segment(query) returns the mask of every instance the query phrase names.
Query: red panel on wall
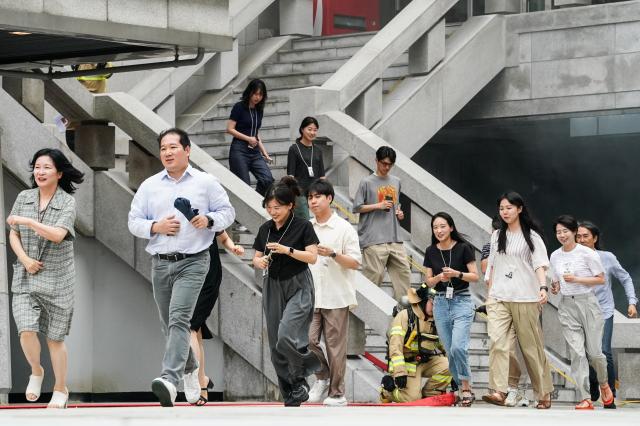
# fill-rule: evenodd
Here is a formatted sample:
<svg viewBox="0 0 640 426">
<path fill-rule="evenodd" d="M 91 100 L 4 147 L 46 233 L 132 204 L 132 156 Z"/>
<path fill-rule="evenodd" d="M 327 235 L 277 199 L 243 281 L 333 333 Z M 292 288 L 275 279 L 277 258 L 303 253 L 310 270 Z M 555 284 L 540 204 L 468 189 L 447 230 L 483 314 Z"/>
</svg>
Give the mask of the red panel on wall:
<svg viewBox="0 0 640 426">
<path fill-rule="evenodd" d="M 380 29 L 380 19 L 379 0 L 314 0 L 314 28 L 321 27 L 321 35 L 333 35 L 367 31 L 376 31 Z"/>
</svg>

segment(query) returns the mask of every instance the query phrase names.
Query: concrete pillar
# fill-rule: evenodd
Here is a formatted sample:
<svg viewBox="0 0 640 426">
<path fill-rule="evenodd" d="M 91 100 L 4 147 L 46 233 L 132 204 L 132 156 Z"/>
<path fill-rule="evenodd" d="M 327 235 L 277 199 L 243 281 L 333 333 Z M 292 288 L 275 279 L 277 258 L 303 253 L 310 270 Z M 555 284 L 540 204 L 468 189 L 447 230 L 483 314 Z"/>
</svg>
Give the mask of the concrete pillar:
<svg viewBox="0 0 640 426">
<path fill-rule="evenodd" d="M 332 141 L 325 137 L 319 137 L 314 140 L 314 145 L 321 147 L 323 156 L 323 161 L 325 170 L 329 170 L 333 164 L 333 149 L 334 145 Z"/>
<path fill-rule="evenodd" d="M 115 126 L 109 126 L 107 122 L 101 121 L 84 121 L 75 129 L 75 153 L 90 167 L 95 170 L 108 170 L 115 167 Z"/>
<path fill-rule="evenodd" d="M 221 52 L 217 52 L 213 58 L 204 66 L 204 78 L 203 82 L 204 90 L 222 90 L 232 79 L 236 77 L 238 73 L 239 57 L 239 44 L 238 39 L 235 39 L 233 43 L 233 48 L 231 51 Z"/>
<path fill-rule="evenodd" d="M 640 376 L 640 353 L 635 348 L 633 353 L 628 349 L 624 352 L 618 353 L 617 368 L 618 366 L 618 376 L 620 383 L 620 388 L 618 392 L 618 399 L 622 400 L 626 399 L 631 400 L 635 400 L 640 399 L 640 383 L 637 378 Z"/>
<path fill-rule="evenodd" d="M 364 354 L 366 341 L 365 326 L 364 322 L 362 321 L 352 313 L 349 313 L 348 342 L 347 340 L 347 355 L 360 355 Z"/>
<path fill-rule="evenodd" d="M 280 35 L 313 35 L 313 0 L 280 0 L 279 5 Z"/>
<path fill-rule="evenodd" d="M 434 67 L 444 59 L 445 53 L 445 20 L 443 19 L 439 22 L 416 41 L 409 49 L 409 73 L 413 75 L 429 73 Z"/>
<path fill-rule="evenodd" d="M 371 174 L 370 170 L 358 161 L 351 157 L 348 161 L 349 163 L 349 182 L 348 186 L 349 190 L 349 196 L 354 199 L 359 185 L 360 181 Z M 375 156 L 369 159 L 361 159 L 361 161 L 371 161 L 371 168 L 375 168 L 374 167 Z"/>
<path fill-rule="evenodd" d="M 34 115 L 40 122 L 44 122 L 44 81 L 35 79 L 25 79 L 8 77 L 4 77 L 2 81 L 2 88 L 6 91 L 15 99 Z"/>
<path fill-rule="evenodd" d="M 132 140 L 129 143 L 129 151 L 127 168 L 129 179 L 129 187 L 135 190 L 137 190 L 143 181 L 149 177 L 161 171 L 163 168 L 161 161 L 136 142 Z"/>
<path fill-rule="evenodd" d="M 11 374 L 11 350 L 10 327 L 9 279 L 7 271 L 6 252 L 7 254 L 6 234 L 3 230 L 0 234 L 0 274 L 0 398 L 6 397 L 12 387 Z M 3 178 L 3 171 L 0 166 L 0 220 L 5 224 Z M 0 128 L 0 140 L 2 137 L 2 131 Z M 0 399 L 0 403 L 4 402 Z"/>
<path fill-rule="evenodd" d="M 383 90 L 382 79 L 377 79 L 374 83 L 355 99 L 345 110 L 345 112 L 368 128 L 373 127 L 382 117 L 382 104 Z"/>
<path fill-rule="evenodd" d="M 176 100 L 175 95 L 171 95 L 159 106 L 157 107 L 155 112 L 163 119 L 172 126 L 175 126 L 176 114 Z"/>
<path fill-rule="evenodd" d="M 485 0 L 485 14 L 500 14 L 521 13 L 521 0 Z"/>
<path fill-rule="evenodd" d="M 582 6 L 591 5 L 593 1 L 589 0 L 555 0 L 554 3 L 555 7 L 565 7 Z"/>
</svg>

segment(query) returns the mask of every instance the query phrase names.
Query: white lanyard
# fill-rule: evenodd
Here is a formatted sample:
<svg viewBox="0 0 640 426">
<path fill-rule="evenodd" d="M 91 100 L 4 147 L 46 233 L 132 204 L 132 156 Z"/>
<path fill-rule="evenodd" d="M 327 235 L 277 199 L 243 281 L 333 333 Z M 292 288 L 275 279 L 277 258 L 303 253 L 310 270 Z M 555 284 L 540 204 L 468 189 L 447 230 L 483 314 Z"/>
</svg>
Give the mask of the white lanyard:
<svg viewBox="0 0 640 426">
<path fill-rule="evenodd" d="M 254 125 L 254 118 L 251 107 L 250 109 L 249 107 L 249 111 L 251 122 L 250 137 L 253 137 L 257 135 L 257 112 L 256 110 L 255 123 Z"/>
<path fill-rule="evenodd" d="M 302 154 L 297 142 L 295 144 L 299 152 L 299 154 L 308 171 L 309 177 L 314 177 L 313 168 L 312 169 L 313 159 L 313 152 L 314 146 L 312 142 L 311 149 L 311 154 L 310 161 L 311 165 L 307 164 Z"/>
<path fill-rule="evenodd" d="M 269 227 L 268 231 L 265 244 L 265 254 L 268 260 L 268 264 L 267 268 L 263 272 L 263 277 L 267 275 L 268 273 L 268 269 L 272 260 L 272 257 L 273 253 L 270 249 L 269 254 L 266 253 L 267 247 L 266 247 L 269 242 L 270 233 L 270 229 Z M 283 233 L 280 237 L 276 243 L 279 244 L 281 240 L 282 240 L 289 228 L 294 218 L 294 215 L 292 211 L 291 216 L 292 216 Z"/>
</svg>

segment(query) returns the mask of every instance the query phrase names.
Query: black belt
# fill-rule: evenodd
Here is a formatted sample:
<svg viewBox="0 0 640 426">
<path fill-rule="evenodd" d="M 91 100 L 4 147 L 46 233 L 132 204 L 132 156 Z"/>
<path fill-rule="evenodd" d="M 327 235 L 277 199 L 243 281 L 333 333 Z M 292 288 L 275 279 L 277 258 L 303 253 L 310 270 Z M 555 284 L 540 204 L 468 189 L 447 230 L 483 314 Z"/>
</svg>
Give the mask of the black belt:
<svg viewBox="0 0 640 426">
<path fill-rule="evenodd" d="M 196 256 L 202 253 L 202 250 L 201 252 L 195 253 L 177 253 L 159 254 L 155 254 L 154 256 L 161 260 L 174 261 L 178 261 L 191 257 Z"/>
<path fill-rule="evenodd" d="M 454 292 L 453 296 L 471 296 L 470 292 L 466 290 L 464 290 L 460 292 Z M 446 292 L 438 292 L 440 291 L 436 292 L 436 296 L 445 297 L 446 299 Z"/>
</svg>

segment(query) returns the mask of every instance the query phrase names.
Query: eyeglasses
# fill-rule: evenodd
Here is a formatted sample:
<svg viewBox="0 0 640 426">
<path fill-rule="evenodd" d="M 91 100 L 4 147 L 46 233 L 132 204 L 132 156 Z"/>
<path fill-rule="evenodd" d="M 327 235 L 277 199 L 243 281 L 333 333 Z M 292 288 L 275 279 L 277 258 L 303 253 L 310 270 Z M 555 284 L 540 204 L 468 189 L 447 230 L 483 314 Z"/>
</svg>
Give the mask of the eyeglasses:
<svg viewBox="0 0 640 426">
<path fill-rule="evenodd" d="M 390 167 L 389 168 L 393 166 L 394 164 L 394 163 L 386 161 L 378 161 L 378 163 L 386 167 Z"/>
</svg>

